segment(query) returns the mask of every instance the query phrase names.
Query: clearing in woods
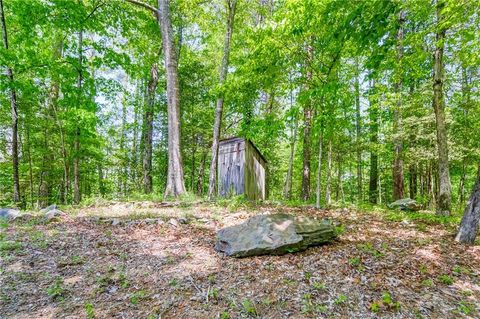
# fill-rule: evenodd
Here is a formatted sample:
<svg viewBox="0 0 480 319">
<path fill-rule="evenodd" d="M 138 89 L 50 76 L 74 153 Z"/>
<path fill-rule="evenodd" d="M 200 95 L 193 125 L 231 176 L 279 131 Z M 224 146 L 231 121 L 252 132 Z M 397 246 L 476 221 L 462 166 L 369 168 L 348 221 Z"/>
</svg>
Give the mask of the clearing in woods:
<svg viewBox="0 0 480 319">
<path fill-rule="evenodd" d="M 203 203 L 179 206 L 150 202 L 112 203 L 78 209 L 66 209 L 69 214 L 46 224 L 40 217 L 2 224 L 0 236 L 0 318 L 375 318 L 478 318 L 480 314 L 480 246 L 468 247 L 454 243 L 454 232 L 447 221 L 440 223 L 436 217 L 416 213 L 412 215 L 399 212 L 363 212 L 346 209 L 318 210 L 308 207 L 259 206 L 223 207 Z M 345 226 L 337 242 L 294 254 L 236 259 L 224 257 L 214 251 L 215 233 L 220 228 L 238 223 L 257 213 L 283 212 L 335 218 Z"/>
</svg>

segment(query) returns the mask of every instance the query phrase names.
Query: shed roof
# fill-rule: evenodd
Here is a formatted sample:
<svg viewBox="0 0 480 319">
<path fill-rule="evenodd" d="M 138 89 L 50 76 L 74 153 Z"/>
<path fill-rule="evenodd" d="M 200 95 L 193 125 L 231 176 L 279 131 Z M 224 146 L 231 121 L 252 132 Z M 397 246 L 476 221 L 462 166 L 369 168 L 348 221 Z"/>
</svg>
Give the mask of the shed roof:
<svg viewBox="0 0 480 319">
<path fill-rule="evenodd" d="M 261 152 L 251 140 L 241 137 L 228 137 L 230 138 L 225 138 L 220 140 L 219 143 L 226 143 L 233 142 L 237 140 L 240 141 L 244 141 L 242 140 L 249 142 L 260 156 L 266 164 L 268 162 Z"/>
</svg>

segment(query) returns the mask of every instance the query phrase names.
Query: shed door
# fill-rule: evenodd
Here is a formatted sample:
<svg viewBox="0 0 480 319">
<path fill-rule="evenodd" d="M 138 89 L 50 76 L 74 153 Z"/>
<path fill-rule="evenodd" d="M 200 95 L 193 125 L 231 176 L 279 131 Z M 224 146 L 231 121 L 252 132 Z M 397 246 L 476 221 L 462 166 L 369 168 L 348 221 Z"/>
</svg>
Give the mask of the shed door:
<svg viewBox="0 0 480 319">
<path fill-rule="evenodd" d="M 244 194 L 244 145 L 243 141 L 236 141 L 238 142 L 221 145 L 220 149 L 218 174 L 219 176 L 219 184 L 218 191 L 220 196 L 224 197 L 232 195 Z"/>
</svg>

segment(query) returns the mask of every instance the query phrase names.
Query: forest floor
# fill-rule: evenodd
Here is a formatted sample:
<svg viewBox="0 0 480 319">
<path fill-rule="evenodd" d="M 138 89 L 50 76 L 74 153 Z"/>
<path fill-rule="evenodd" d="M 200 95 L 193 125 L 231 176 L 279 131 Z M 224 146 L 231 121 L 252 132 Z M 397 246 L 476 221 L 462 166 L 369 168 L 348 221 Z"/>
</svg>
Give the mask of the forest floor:
<svg viewBox="0 0 480 319">
<path fill-rule="evenodd" d="M 200 204 L 173 206 L 151 202 L 112 203 L 78 209 L 64 208 L 68 214 L 47 223 L 40 217 L 0 224 L 0 318 L 270 318 L 480 318 L 480 246 L 466 247 L 453 242 L 453 228 L 427 218 L 408 218 L 408 214 L 400 212 L 362 212 L 351 209 L 316 210 L 310 207 L 286 207 L 275 205 L 230 208 L 209 204 Z M 257 213 L 284 212 L 333 218 L 344 225 L 344 231 L 334 243 L 283 256 L 267 256 L 239 259 L 225 257 L 214 251 L 215 233 L 220 228 L 238 223 Z"/>
</svg>

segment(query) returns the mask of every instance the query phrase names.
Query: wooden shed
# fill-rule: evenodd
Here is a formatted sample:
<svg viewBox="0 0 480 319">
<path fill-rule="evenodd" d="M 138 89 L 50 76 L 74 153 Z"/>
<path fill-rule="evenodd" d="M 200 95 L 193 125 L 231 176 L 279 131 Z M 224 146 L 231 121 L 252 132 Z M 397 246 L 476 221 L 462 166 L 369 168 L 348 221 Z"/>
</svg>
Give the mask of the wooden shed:
<svg viewBox="0 0 480 319">
<path fill-rule="evenodd" d="M 255 200 L 265 199 L 267 194 L 266 189 L 266 169 L 267 161 L 256 147 L 250 140 L 238 137 L 224 139 L 219 142 L 218 175 L 219 180 L 218 187 L 218 195 L 222 197 L 227 197 L 233 195 L 245 194 L 248 199 Z"/>
</svg>

